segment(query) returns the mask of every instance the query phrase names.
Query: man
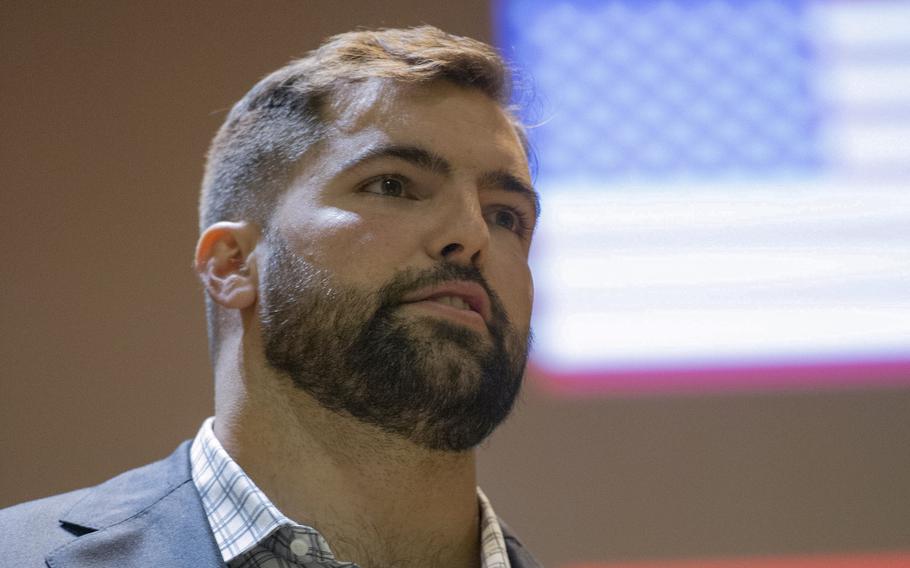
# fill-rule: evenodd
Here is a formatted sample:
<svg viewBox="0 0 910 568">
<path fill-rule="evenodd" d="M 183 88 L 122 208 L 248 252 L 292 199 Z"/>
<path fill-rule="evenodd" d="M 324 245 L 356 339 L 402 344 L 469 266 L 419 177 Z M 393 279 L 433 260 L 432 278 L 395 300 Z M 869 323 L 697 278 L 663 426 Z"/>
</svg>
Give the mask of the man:
<svg viewBox="0 0 910 568">
<path fill-rule="evenodd" d="M 201 231 L 194 264 L 204 287 L 215 381 L 215 415 L 168 459 L 127 473 L 99 486 L 15 507 L 0 513 L 3 562 L 13 566 L 227 566 L 497 567 L 538 565 L 496 516 L 476 482 L 473 450 L 507 416 L 519 389 L 528 349 L 532 286 L 527 258 L 539 204 L 530 182 L 522 127 L 508 111 L 508 75 L 499 57 L 485 44 L 426 28 L 342 34 L 261 81 L 233 108 L 211 146 L 201 197 Z"/>
</svg>

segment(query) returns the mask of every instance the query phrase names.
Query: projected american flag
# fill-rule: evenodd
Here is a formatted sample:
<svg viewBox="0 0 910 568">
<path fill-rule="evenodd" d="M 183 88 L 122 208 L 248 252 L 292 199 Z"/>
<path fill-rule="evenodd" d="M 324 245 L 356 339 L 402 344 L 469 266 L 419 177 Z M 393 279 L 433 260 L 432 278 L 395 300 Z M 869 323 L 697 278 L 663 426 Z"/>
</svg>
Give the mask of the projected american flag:
<svg viewBox="0 0 910 568">
<path fill-rule="evenodd" d="M 539 160 L 537 180 L 545 207 L 533 259 L 537 289 L 535 309 L 535 364 L 560 387 L 600 390 L 641 390 L 682 387 L 793 386 L 843 383 L 910 382 L 910 5 L 901 2 L 711 1 L 575 1 L 511 0 L 498 4 L 500 47 L 533 89 L 518 94 Z"/>
</svg>

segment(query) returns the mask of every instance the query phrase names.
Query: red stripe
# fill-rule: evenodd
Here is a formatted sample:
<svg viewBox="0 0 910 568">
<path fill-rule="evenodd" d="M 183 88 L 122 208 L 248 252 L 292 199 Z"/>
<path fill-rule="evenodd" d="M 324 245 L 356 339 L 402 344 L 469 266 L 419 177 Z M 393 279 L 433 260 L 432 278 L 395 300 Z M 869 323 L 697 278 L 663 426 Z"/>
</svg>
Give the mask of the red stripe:
<svg viewBox="0 0 910 568">
<path fill-rule="evenodd" d="M 693 560 L 671 560 L 619 563 L 589 563 L 565 565 L 562 568 L 910 568 L 910 551 L 903 552 L 872 553 L 848 555 L 815 555 L 764 557 Z"/>
<path fill-rule="evenodd" d="M 582 396 L 594 394 L 705 391 L 779 390 L 828 388 L 905 386 L 910 384 L 910 359 L 905 360 L 816 363 L 797 364 L 737 365 L 696 368 L 685 368 L 613 370 L 581 373 L 561 373 L 533 364 L 529 374 L 543 389 L 555 395 Z"/>
</svg>

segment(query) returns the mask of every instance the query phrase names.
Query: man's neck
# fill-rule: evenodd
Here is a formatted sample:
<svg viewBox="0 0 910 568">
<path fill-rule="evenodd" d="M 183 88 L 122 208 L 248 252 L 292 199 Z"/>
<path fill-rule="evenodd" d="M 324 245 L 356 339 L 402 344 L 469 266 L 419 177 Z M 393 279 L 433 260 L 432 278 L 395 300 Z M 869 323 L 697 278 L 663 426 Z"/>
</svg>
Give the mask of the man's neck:
<svg viewBox="0 0 910 568">
<path fill-rule="evenodd" d="M 296 522 L 318 529 L 340 561 L 352 561 L 364 568 L 383 566 L 438 566 L 474 568 L 479 565 L 479 520 L 474 456 L 472 452 L 454 453 L 425 450 L 410 442 L 321 407 L 312 398 L 279 377 L 261 376 L 230 379 L 236 387 L 220 388 L 216 398 L 215 433 L 225 449 L 282 512 Z"/>
</svg>

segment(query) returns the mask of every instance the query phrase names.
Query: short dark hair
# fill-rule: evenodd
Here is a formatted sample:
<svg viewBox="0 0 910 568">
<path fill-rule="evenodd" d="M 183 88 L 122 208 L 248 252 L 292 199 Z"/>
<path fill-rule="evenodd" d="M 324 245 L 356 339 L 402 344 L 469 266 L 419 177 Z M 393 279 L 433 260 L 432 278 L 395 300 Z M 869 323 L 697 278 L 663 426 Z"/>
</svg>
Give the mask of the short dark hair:
<svg viewBox="0 0 910 568">
<path fill-rule="evenodd" d="M 418 85 L 446 81 L 462 87 L 479 90 L 506 109 L 527 154 L 529 150 L 524 128 L 509 107 L 512 86 L 510 70 L 498 53 L 487 44 L 470 38 L 453 35 L 431 26 L 404 29 L 361 30 L 333 36 L 318 48 L 262 79 L 233 107 L 214 139 L 209 150 L 200 198 L 200 232 L 218 221 L 251 221 L 266 232 L 276 202 L 288 185 L 295 165 L 305 153 L 323 138 L 327 129 L 327 102 L 345 88 L 372 79 L 385 79 L 397 84 Z M 217 352 L 217 315 L 213 301 L 206 294 L 206 308 L 210 351 L 213 359 Z"/>
</svg>

